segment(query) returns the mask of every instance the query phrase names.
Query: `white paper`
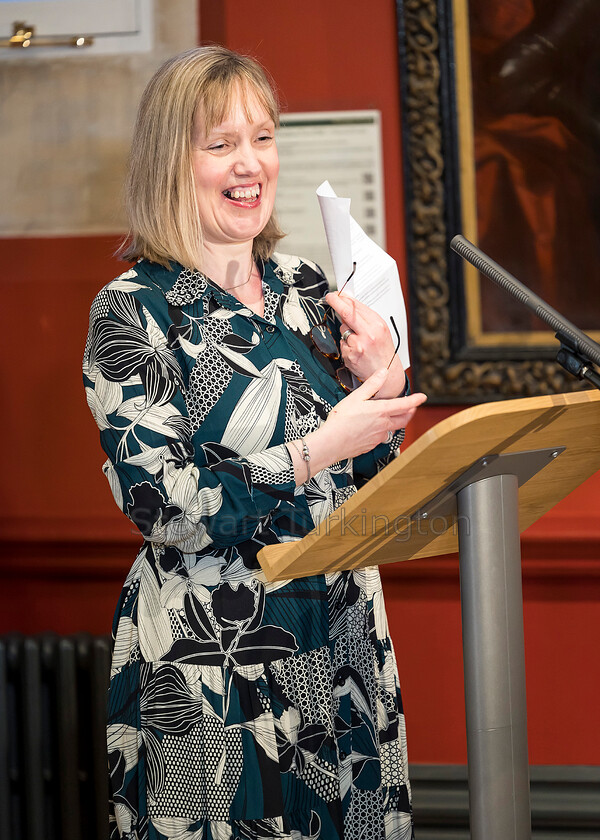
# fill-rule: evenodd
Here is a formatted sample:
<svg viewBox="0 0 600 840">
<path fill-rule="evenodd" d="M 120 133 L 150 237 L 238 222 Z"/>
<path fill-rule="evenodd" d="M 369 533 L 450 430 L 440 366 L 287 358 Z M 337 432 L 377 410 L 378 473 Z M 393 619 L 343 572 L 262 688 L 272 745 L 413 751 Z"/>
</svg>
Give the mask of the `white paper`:
<svg viewBox="0 0 600 840">
<path fill-rule="evenodd" d="M 400 338 L 399 356 L 405 370 L 410 366 L 406 309 L 400 283 L 398 270 L 395 260 L 367 236 L 350 214 L 350 199 L 338 198 L 327 180 L 316 189 L 334 271 L 335 280 L 338 290 L 352 273 L 352 264 L 356 261 L 356 269 L 353 277 L 343 290 L 371 308 L 387 321 L 394 343 L 397 339 L 391 320 L 392 316 Z"/>
</svg>

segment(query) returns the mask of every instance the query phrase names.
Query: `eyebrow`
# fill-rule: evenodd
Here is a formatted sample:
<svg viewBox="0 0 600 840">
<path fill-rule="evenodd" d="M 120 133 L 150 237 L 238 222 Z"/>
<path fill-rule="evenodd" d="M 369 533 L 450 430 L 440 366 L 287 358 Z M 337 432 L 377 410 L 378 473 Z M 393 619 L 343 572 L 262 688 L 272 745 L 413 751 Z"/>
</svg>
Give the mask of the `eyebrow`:
<svg viewBox="0 0 600 840">
<path fill-rule="evenodd" d="M 205 141 L 210 141 L 211 138 L 223 135 L 234 135 L 239 133 L 237 129 L 234 130 L 222 127 L 223 123 L 214 127 L 207 133 L 203 135 L 201 139 Z M 274 130 L 275 128 L 275 124 L 272 118 L 269 117 L 263 121 L 250 123 L 251 127 L 257 130 L 268 128 Z"/>
</svg>

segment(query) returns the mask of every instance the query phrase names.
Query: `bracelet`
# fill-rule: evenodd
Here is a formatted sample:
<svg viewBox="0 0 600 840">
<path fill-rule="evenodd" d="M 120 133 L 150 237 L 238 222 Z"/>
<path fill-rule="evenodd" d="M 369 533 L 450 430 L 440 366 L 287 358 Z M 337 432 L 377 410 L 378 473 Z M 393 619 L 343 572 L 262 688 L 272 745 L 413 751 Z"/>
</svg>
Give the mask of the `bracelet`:
<svg viewBox="0 0 600 840">
<path fill-rule="evenodd" d="M 309 448 L 304 438 L 299 438 L 302 442 L 302 457 L 305 462 L 307 470 L 307 478 L 305 484 L 311 479 L 310 462 L 311 458 Z"/>
<path fill-rule="evenodd" d="M 307 470 L 307 477 L 304 483 L 305 484 L 309 481 L 311 477 L 310 466 L 310 452 L 307 444 L 304 438 L 300 438 L 302 445 L 302 452 L 294 441 L 289 441 L 303 461 L 305 462 Z"/>
</svg>

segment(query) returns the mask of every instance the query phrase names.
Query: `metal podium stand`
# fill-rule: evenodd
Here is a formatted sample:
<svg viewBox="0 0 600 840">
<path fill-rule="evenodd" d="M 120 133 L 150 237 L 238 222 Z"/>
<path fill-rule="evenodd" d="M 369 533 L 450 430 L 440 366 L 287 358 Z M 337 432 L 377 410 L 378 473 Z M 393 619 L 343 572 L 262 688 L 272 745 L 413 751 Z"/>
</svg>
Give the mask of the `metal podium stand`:
<svg viewBox="0 0 600 840">
<path fill-rule="evenodd" d="M 475 840 L 527 840 L 531 837 L 521 576 L 519 533 L 600 468 L 600 392 L 584 392 L 486 404 L 461 411 L 429 430 L 315 530 L 298 542 L 264 547 L 258 557 L 267 579 L 278 580 L 459 551 L 464 663 L 471 837 Z M 348 524 L 358 518 L 373 525 L 358 532 Z"/>
</svg>

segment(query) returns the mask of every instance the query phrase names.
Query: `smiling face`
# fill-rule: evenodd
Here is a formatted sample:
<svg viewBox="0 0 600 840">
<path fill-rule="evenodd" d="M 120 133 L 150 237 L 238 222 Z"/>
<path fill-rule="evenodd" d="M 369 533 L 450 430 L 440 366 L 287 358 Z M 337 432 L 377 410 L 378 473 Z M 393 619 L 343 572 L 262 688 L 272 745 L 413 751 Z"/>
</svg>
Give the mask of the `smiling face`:
<svg viewBox="0 0 600 840">
<path fill-rule="evenodd" d="M 205 246 L 250 242 L 263 230 L 273 212 L 279 167 L 278 155 L 275 140 L 275 127 L 272 119 L 254 94 L 250 92 L 244 98 L 239 91 L 233 98 L 230 110 L 223 122 L 206 132 L 201 109 L 196 112 L 192 135 L 192 161 L 194 182 Z"/>
</svg>

